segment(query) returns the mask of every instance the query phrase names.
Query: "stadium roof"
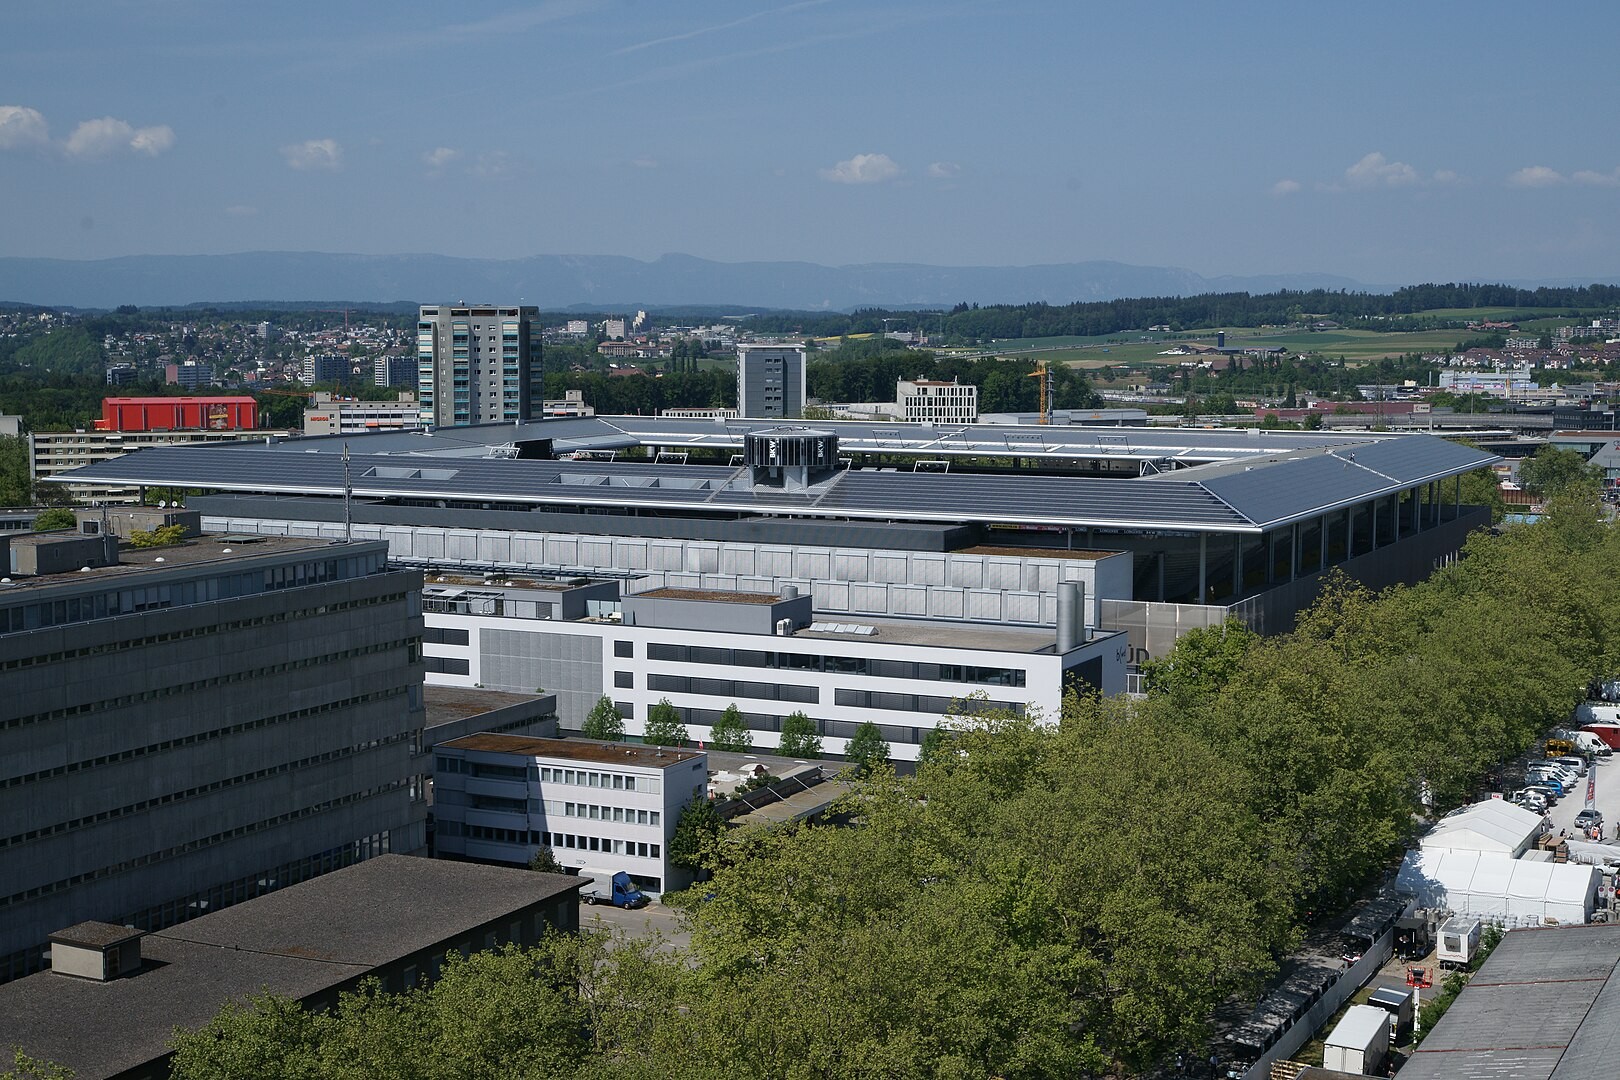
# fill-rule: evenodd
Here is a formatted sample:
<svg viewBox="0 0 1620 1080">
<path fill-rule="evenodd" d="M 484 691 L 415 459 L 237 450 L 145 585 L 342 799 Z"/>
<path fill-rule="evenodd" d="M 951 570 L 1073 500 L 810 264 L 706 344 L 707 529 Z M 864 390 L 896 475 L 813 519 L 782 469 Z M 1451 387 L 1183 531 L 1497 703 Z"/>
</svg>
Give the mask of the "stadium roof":
<svg viewBox="0 0 1620 1080">
<path fill-rule="evenodd" d="M 840 470 L 810 487 L 796 490 L 754 484 L 746 467 L 681 464 L 520 459 L 505 449 L 519 429 L 553 440 L 552 451 L 602 435 L 598 421 L 569 419 L 520 425 L 306 439 L 283 443 L 150 448 L 47 479 L 62 482 L 193 488 L 257 493 L 341 496 L 344 490 L 344 446 L 351 449 L 350 476 L 354 497 L 577 507 L 735 515 L 773 514 L 827 518 L 998 523 L 1134 530 L 1255 533 L 1466 472 L 1497 460 L 1494 454 L 1427 436 L 1318 435 L 1282 440 L 1229 431 L 1130 432 L 1129 438 L 1153 439 L 1152 453 L 1208 463 L 1141 476 L 1105 477 L 1040 473 L 924 473 L 866 468 Z M 934 455 L 941 441 L 920 438 L 921 425 L 855 425 L 857 438 L 876 438 L 881 430 L 904 430 L 908 454 Z M 669 447 L 671 434 L 638 428 L 636 444 Z M 728 439 L 769 425 L 730 423 Z M 851 425 L 818 425 L 836 428 L 843 452 Z M 659 419 L 655 423 L 702 427 L 709 422 Z M 1071 459 L 1085 448 L 1077 441 L 1062 453 Z M 1120 438 L 1119 429 L 1103 429 L 1098 438 Z M 976 446 L 994 437 L 975 433 Z M 1145 444 L 1120 453 L 1147 453 Z"/>
</svg>

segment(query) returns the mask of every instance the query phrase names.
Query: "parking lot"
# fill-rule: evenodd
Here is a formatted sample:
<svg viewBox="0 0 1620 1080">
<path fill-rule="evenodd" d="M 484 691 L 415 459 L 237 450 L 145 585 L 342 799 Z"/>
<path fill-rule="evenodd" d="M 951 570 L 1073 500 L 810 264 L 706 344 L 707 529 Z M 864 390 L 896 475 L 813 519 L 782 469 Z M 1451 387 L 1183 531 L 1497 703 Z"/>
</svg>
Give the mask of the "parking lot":
<svg viewBox="0 0 1620 1080">
<path fill-rule="evenodd" d="M 1594 777 L 1594 807 L 1602 814 L 1605 828 L 1604 843 L 1612 843 L 1616 826 L 1620 821 L 1620 757 L 1596 758 L 1589 768 L 1589 776 Z M 1585 806 L 1586 776 L 1546 814 L 1554 832 L 1564 831 L 1576 836 L 1575 817 Z M 1514 777 L 1522 782 L 1522 772 L 1516 772 Z"/>
<path fill-rule="evenodd" d="M 660 950 L 670 952 L 687 948 L 691 938 L 683 928 L 682 917 L 671 909 L 655 902 L 637 910 L 628 910 L 608 905 L 580 906 L 580 923 L 582 929 L 598 929 L 621 932 L 628 940 L 643 940 L 656 937 L 661 941 Z"/>
</svg>

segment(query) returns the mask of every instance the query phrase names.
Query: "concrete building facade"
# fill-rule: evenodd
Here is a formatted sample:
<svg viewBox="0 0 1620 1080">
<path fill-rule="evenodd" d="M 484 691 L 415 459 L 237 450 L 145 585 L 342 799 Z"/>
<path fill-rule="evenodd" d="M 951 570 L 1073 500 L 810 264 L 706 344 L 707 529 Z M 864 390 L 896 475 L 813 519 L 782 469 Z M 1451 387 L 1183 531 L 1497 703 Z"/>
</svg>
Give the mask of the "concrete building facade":
<svg viewBox="0 0 1620 1080">
<path fill-rule="evenodd" d="M 386 851 L 411 852 L 426 844 L 419 573 L 388 569 L 384 544 L 206 537 L 177 546 L 120 553 L 114 566 L 75 548 L 69 572 L 0 582 L 0 821 L 0 979 L 38 969 L 47 934 L 85 918 L 157 929 Z M 111 543 L 111 537 L 69 535 L 51 544 Z"/>
<path fill-rule="evenodd" d="M 544 396 L 541 375 L 541 328 L 536 307 L 453 304 L 433 304 L 420 307 L 417 340 L 417 394 L 421 420 L 437 427 L 526 420 Z"/>
<path fill-rule="evenodd" d="M 549 739 L 497 734 L 475 734 L 435 746 L 433 769 L 437 853 L 524 866 L 539 848 L 548 847 L 561 865 L 607 885 L 615 872 L 626 872 L 645 891 L 654 894 L 688 885 L 690 875 L 669 863 L 668 847 L 684 805 L 708 788 L 707 758 L 703 752 L 573 739 Z"/>
<path fill-rule="evenodd" d="M 801 345 L 738 343 L 737 348 L 737 401 L 740 415 L 752 419 L 777 419 L 796 418 L 802 415 L 807 395 L 806 349 Z"/>
</svg>

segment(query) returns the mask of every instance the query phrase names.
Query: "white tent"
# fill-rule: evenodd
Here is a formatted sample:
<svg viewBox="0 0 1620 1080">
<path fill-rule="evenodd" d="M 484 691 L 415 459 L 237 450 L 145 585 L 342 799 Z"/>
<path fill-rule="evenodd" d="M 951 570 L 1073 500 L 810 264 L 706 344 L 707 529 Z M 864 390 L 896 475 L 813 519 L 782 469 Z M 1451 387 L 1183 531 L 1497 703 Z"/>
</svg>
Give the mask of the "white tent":
<svg viewBox="0 0 1620 1080">
<path fill-rule="evenodd" d="M 1471 851 L 1417 850 L 1408 852 L 1397 877 L 1397 889 L 1415 896 L 1418 906 L 1445 909 L 1511 925 L 1535 925 L 1552 918 L 1561 923 L 1587 923 L 1593 910 L 1600 873 L 1590 865 L 1558 864 Z"/>
<path fill-rule="evenodd" d="M 1425 849 L 1467 850 L 1500 853 L 1513 857 L 1521 855 L 1533 845 L 1544 827 L 1542 816 L 1501 799 L 1491 799 L 1468 806 L 1443 818 L 1419 843 Z"/>
</svg>

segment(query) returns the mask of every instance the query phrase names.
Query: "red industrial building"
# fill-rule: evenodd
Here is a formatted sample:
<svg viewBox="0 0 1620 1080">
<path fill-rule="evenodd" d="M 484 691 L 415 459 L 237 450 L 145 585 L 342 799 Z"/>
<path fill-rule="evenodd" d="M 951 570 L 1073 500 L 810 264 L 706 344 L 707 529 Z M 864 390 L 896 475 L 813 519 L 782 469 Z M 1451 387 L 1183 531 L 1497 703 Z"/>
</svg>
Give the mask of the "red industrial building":
<svg viewBox="0 0 1620 1080">
<path fill-rule="evenodd" d="M 216 397 L 108 397 L 103 400 L 103 417 L 95 422 L 96 430 L 126 432 L 196 430 L 250 430 L 257 427 L 257 404 L 254 398 L 245 396 L 220 396 Z"/>
</svg>

